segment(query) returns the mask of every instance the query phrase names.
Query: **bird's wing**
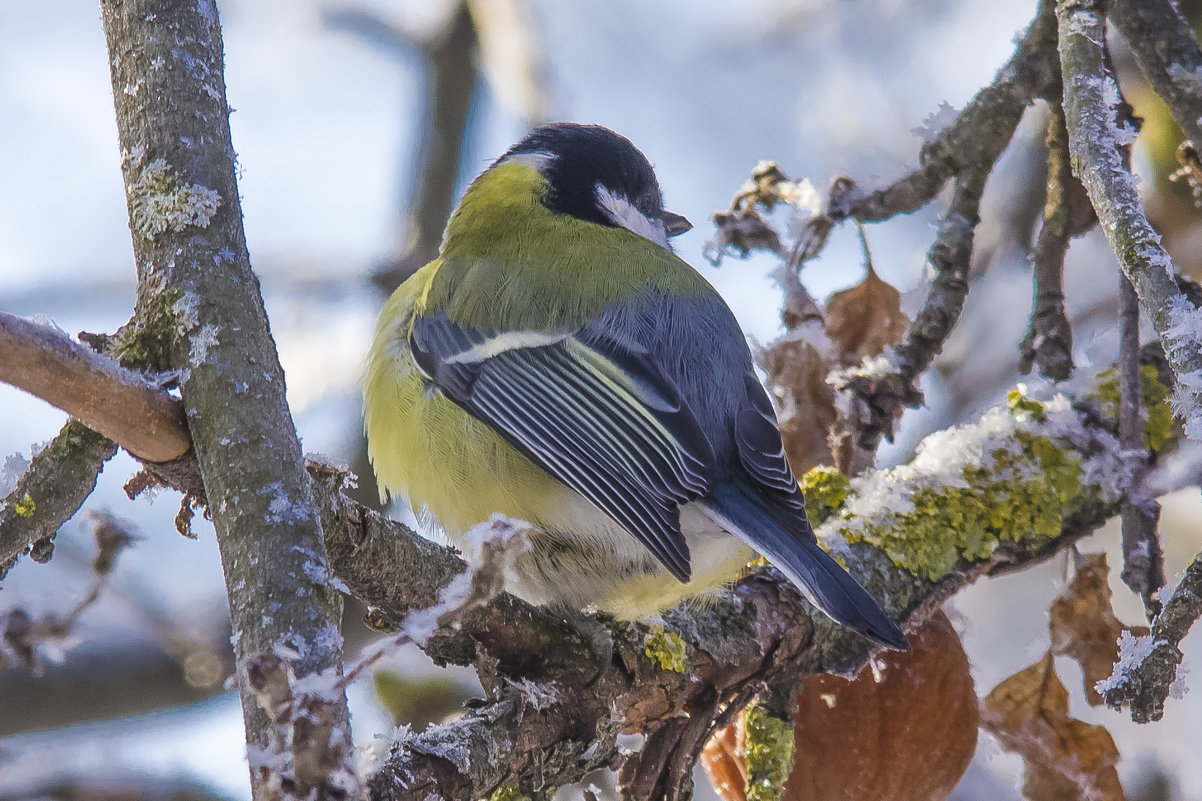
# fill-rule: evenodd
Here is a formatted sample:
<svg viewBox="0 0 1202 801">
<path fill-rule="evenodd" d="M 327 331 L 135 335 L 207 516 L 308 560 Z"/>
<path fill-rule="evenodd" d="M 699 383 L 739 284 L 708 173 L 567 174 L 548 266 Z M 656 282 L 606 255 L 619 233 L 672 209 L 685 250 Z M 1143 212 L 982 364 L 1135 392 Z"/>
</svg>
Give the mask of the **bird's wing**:
<svg viewBox="0 0 1202 801">
<path fill-rule="evenodd" d="M 749 371 L 744 377 L 746 392 L 746 406 L 736 415 L 735 440 L 741 464 L 754 480 L 759 491 L 775 502 L 780 503 L 800 513 L 802 522 L 806 522 L 803 497 L 787 460 L 775 413 L 766 392 L 754 374 Z"/>
<path fill-rule="evenodd" d="M 646 349 L 589 326 L 566 335 L 531 332 L 488 333 L 456 325 L 444 313 L 415 319 L 409 343 L 416 363 L 425 376 L 457 404 L 492 427 L 513 446 L 553 476 L 586 497 L 638 539 L 682 582 L 690 577 L 689 551 L 679 524 L 678 506 L 707 494 L 712 480 L 714 458 L 711 446 L 674 382 L 666 376 Z"/>
</svg>

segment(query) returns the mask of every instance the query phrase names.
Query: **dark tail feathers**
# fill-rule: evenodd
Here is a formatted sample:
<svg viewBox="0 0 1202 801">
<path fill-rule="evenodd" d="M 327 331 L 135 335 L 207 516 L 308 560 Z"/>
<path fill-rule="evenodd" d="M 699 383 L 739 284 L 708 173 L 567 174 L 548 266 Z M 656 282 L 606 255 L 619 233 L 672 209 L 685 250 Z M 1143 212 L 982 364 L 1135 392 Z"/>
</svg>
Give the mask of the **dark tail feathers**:
<svg viewBox="0 0 1202 801">
<path fill-rule="evenodd" d="M 730 530 L 766 557 L 794 583 L 808 600 L 837 622 L 851 628 L 878 643 L 899 650 L 909 650 L 908 642 L 897 624 L 868 592 L 861 587 L 817 542 L 804 516 L 797 523 L 804 529 L 800 537 L 789 533 L 761 506 L 740 493 L 734 492 L 721 497 L 713 496 L 709 499 L 712 509 L 731 524 Z"/>
<path fill-rule="evenodd" d="M 805 541 L 793 550 L 792 558 L 780 559 L 770 556 L 770 561 L 796 583 L 811 602 L 836 621 L 852 628 L 876 642 L 898 650 L 909 650 L 907 639 L 897 624 L 880 606 L 877 601 L 826 552 L 814 541 Z"/>
</svg>

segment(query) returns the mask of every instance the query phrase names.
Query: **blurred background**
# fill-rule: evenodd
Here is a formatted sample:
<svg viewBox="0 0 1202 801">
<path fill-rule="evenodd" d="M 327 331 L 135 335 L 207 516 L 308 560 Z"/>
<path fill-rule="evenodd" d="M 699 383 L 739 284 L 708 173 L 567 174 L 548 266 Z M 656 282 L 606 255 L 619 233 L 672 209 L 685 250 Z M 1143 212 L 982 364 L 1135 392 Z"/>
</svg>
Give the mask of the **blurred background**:
<svg viewBox="0 0 1202 801">
<path fill-rule="evenodd" d="M 454 0 L 222 0 L 228 88 L 247 237 L 288 381 L 288 396 L 306 449 L 362 469 L 358 383 L 375 316 L 388 288 L 435 248 L 449 205 L 474 175 L 535 123 L 556 118 L 605 124 L 633 139 L 656 166 L 668 207 L 692 219 L 695 229 L 674 241 L 679 252 L 723 293 L 753 341 L 768 342 L 780 332 L 774 256 L 710 265 L 702 256 L 713 210 L 725 207 L 758 160 L 773 159 L 792 177 L 808 176 L 821 191 L 840 172 L 871 186 L 889 181 L 916 164 L 923 122 L 946 103 L 959 110 L 995 74 L 1035 11 L 1035 0 L 750 0 L 746 2 L 497 0 L 464 5 Z M 45 673 L 0 672 L 0 798 L 113 796 L 250 798 L 237 696 L 223 688 L 231 663 L 221 567 L 211 527 L 198 517 L 195 542 L 174 533 L 175 493 L 130 502 L 120 488 L 137 466 L 121 453 L 106 466 L 96 494 L 58 536 L 55 558 L 46 566 L 23 559 L 0 588 L 0 614 L 19 607 L 35 615 L 64 614 L 90 590 L 94 514 L 107 510 L 139 537 L 58 653 L 44 653 Z M 86 0 L 0 3 L 0 310 L 46 317 L 67 331 L 111 332 L 128 319 L 134 300 L 134 277 L 105 46 L 96 5 Z M 923 383 L 928 407 L 905 415 L 896 442 L 880 451 L 880 465 L 904 460 L 925 433 L 976 417 L 1018 379 L 1018 347 L 1031 305 L 1029 246 L 1043 201 L 1045 111 L 1034 107 L 991 180 L 982 211 L 969 298 L 959 329 Z M 1022 573 L 976 585 L 950 604 L 981 694 L 1046 651 L 1048 603 L 1063 589 L 1066 562 L 1060 558 Z M 1170 701 L 1164 721 L 1149 727 L 1086 705 L 1075 665 L 1060 660 L 1074 716 L 1109 727 L 1122 755 L 1119 770 L 1129 798 L 1202 799 L 1202 696 Z M 1181 270 L 1197 274 L 1202 233 L 1187 189 L 1167 182 L 1180 136 L 1118 45 L 1115 54 L 1127 97 L 1147 120 L 1135 156 L 1150 212 Z M 351 693 L 357 744 L 384 743 L 395 723 L 440 720 L 473 692 L 470 674 L 436 671 L 418 654 L 407 654 Z M 1065 281 L 1082 375 L 1109 364 L 1116 350 L 1116 268 L 1096 230 L 1070 251 Z M 877 272 L 900 290 L 911 314 L 922 304 L 935 207 L 867 228 Z M 0 457 L 29 452 L 55 435 L 66 417 L 36 399 L 0 384 Z M 976 757 L 954 798 L 1018 799 L 1022 762 L 982 734 Z M 846 227 L 802 274 L 817 298 L 860 281 L 864 270 L 856 232 Z M 1162 524 L 1170 583 L 1202 542 L 1198 492 L 1166 497 Z M 1114 577 L 1115 606 L 1125 622 L 1142 622 L 1142 606 Z M 1116 525 L 1085 542 L 1120 565 Z M 351 654 L 371 637 L 349 606 L 346 626 Z M 1202 662 L 1202 633 L 1186 639 L 1186 667 Z M 698 798 L 714 797 L 701 776 Z M 363 474 L 363 497 L 375 495 Z"/>
</svg>

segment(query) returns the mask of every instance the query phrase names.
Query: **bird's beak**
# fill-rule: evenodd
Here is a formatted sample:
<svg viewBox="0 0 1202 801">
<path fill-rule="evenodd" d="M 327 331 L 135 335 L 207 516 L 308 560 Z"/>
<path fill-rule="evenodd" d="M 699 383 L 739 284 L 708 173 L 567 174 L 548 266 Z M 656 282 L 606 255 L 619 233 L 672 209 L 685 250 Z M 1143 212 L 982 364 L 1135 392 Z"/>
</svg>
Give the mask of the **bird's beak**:
<svg viewBox="0 0 1202 801">
<path fill-rule="evenodd" d="M 662 220 L 664 224 L 666 233 L 668 237 L 673 237 L 691 230 L 693 226 L 684 216 L 665 210 L 662 213 Z"/>
</svg>

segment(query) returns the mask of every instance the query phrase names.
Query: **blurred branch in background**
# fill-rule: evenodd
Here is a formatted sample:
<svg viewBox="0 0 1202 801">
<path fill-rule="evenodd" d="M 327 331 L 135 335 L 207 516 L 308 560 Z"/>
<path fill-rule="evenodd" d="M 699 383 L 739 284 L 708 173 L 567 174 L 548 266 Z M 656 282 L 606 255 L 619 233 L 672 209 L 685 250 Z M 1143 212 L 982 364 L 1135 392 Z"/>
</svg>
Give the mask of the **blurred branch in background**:
<svg viewBox="0 0 1202 801">
<path fill-rule="evenodd" d="M 1034 304 L 1026 335 L 1020 343 L 1020 368 L 1023 373 L 1029 372 L 1034 364 L 1038 366 L 1040 374 L 1054 381 L 1061 381 L 1070 377 L 1074 369 L 1072 329 L 1066 313 L 1063 280 L 1064 262 L 1071 240 L 1096 225 L 1096 217 L 1082 184 L 1072 173 L 1063 111 L 1055 105 L 1048 118 L 1046 138 L 1048 153 L 1047 187 L 1042 226 L 1037 237 L 1032 256 L 1033 268 Z"/>
<path fill-rule="evenodd" d="M 57 801 L 230 801 L 229 797 L 217 792 L 205 784 L 202 779 L 183 776 L 167 777 L 153 777 L 141 772 L 116 770 L 110 767 L 82 778 L 67 769 L 38 773 L 29 771 L 0 788 L 0 801 L 31 801 L 35 799 L 53 799 Z"/>
</svg>

